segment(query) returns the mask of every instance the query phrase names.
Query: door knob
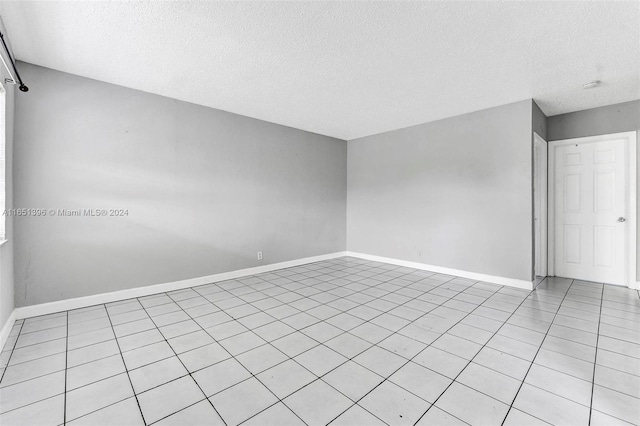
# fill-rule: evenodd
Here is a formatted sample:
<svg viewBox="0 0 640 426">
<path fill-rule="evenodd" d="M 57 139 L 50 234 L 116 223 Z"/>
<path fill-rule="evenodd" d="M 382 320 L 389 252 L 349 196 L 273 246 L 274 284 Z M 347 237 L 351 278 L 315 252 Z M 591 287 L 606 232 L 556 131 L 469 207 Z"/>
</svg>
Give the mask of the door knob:
<svg viewBox="0 0 640 426">
<path fill-rule="evenodd" d="M 619 222 L 625 222 L 626 220 L 626 218 L 622 217 L 620 217 L 616 220 Z"/>
</svg>

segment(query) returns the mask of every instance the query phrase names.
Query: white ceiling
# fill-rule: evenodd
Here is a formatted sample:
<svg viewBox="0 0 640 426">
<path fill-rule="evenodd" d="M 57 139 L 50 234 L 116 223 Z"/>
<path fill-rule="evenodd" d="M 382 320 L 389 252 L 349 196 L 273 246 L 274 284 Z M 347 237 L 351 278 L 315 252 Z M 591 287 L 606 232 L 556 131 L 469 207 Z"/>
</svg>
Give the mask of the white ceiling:
<svg viewBox="0 0 640 426">
<path fill-rule="evenodd" d="M 22 61 L 347 140 L 534 97 L 547 116 L 631 100 L 640 98 L 640 2 L 317 2 L 93 1 L 75 2 L 53 1 L 39 2 L 2 0 L 0 10 L 16 55 Z M 604 81 L 597 89 L 583 90 L 582 84 L 595 78 Z"/>
</svg>

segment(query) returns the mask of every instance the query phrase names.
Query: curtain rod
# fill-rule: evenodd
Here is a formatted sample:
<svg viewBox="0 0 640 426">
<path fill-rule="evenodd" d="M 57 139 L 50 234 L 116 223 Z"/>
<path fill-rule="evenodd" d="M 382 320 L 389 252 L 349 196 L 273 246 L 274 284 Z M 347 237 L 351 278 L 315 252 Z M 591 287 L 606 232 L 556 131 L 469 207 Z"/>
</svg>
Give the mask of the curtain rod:
<svg viewBox="0 0 640 426">
<path fill-rule="evenodd" d="M 12 67 L 15 74 L 15 78 L 12 76 L 11 82 L 14 84 L 19 84 L 19 90 L 26 93 L 29 89 L 24 83 L 21 78 L 18 71 L 14 60 L 8 47 L 3 34 L 0 31 L 0 40 L 2 41 L 2 45 Z M 7 63 L 5 61 L 3 56 L 2 60 L 6 68 L 11 76 L 11 71 Z"/>
</svg>

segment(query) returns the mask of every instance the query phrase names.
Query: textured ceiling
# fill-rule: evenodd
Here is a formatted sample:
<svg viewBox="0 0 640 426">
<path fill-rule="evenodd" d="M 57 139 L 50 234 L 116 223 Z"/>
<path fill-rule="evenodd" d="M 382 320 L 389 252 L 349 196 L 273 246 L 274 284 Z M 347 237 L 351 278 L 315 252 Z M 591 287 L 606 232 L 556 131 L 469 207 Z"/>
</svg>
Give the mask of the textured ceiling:
<svg viewBox="0 0 640 426">
<path fill-rule="evenodd" d="M 0 10 L 16 55 L 22 61 L 347 140 L 533 97 L 548 116 L 640 98 L 640 2 L 238 2 L 166 1 L 120 2 L 0 1 Z M 595 78 L 604 81 L 597 89 L 583 90 L 582 84 Z"/>
</svg>

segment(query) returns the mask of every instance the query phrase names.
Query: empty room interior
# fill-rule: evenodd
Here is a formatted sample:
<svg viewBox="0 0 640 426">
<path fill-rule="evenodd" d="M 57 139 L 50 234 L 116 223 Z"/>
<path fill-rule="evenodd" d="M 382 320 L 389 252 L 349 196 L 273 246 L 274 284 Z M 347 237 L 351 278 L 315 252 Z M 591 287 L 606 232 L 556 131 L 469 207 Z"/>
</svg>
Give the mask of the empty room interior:
<svg viewBox="0 0 640 426">
<path fill-rule="evenodd" d="M 0 425 L 193 426 L 216 425 L 376 425 L 585 426 L 640 425 L 640 251 L 638 247 L 638 132 L 640 128 L 640 1 L 73 1 L 0 1 Z"/>
</svg>

